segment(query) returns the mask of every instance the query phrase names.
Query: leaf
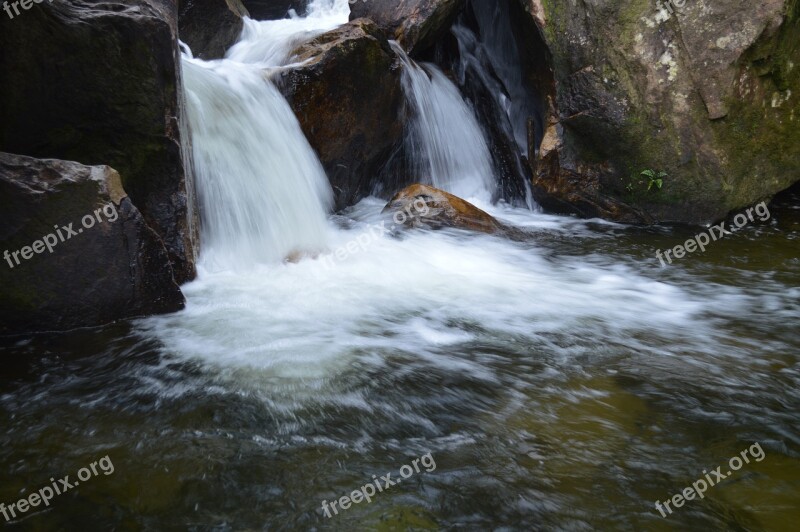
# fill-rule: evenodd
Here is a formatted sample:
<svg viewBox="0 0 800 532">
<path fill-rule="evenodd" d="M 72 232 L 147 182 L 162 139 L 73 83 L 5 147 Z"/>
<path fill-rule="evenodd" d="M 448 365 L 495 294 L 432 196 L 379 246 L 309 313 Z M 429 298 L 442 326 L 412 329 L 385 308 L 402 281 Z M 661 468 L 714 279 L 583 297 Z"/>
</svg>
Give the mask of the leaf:
<svg viewBox="0 0 800 532">
<path fill-rule="evenodd" d="M 655 177 L 655 172 L 652 170 L 649 169 L 642 171 L 640 175 L 643 175 L 651 178 Z"/>
<path fill-rule="evenodd" d="M 663 185 L 663 180 L 661 179 L 656 179 L 655 182 L 658 188 L 661 189 Z"/>
</svg>

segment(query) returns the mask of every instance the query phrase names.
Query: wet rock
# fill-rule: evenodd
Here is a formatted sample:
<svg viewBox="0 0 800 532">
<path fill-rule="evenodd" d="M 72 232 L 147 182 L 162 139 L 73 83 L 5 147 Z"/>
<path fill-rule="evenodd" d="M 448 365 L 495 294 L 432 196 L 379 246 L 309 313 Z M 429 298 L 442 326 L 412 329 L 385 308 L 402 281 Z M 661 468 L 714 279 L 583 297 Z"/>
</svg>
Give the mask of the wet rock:
<svg viewBox="0 0 800 532">
<path fill-rule="evenodd" d="M 184 299 L 175 281 L 167 252 L 160 238 L 148 225 L 127 196 L 118 173 L 107 166 L 84 166 L 78 163 L 58 160 L 41 160 L 0 152 L 0 254 L 0 335 L 40 331 L 60 331 L 80 327 L 97 326 L 121 319 L 177 311 L 184 307 Z"/>
<path fill-rule="evenodd" d="M 363 17 L 369 18 L 376 22 L 387 34 L 392 35 L 410 55 L 414 55 L 431 46 L 440 36 L 449 31 L 451 25 L 456 16 L 464 8 L 465 0 L 369 0 L 365 2 L 356 2 L 351 5 L 351 20 Z"/>
<path fill-rule="evenodd" d="M 508 228 L 487 213 L 468 202 L 458 197 L 436 188 L 421 184 L 414 184 L 398 192 L 388 203 L 384 209 L 383 213 L 392 215 L 394 224 L 400 224 L 406 227 L 421 227 L 434 229 L 449 228 L 455 228 L 491 234 L 503 234 Z"/>
<path fill-rule="evenodd" d="M 241 0 L 180 0 L 179 7 L 179 31 L 180 39 L 190 47 L 194 56 L 206 60 L 223 58 L 225 53 L 238 39 L 243 29 L 243 16 L 249 16 L 248 10 L 242 5 Z"/>
<path fill-rule="evenodd" d="M 310 143 L 319 156 L 334 189 L 337 209 L 348 206 L 371 193 L 388 159 L 402 142 L 403 127 L 399 117 L 404 100 L 400 80 L 400 71 L 395 56 L 389 47 L 385 36 L 372 21 L 360 18 L 300 46 L 293 52 L 295 61 L 303 65 L 282 71 L 278 84 L 292 107 Z"/>
<path fill-rule="evenodd" d="M 182 119 L 182 98 L 177 37 L 177 3 L 170 0 L 132 0 L 124 2 L 108 2 L 100 0 L 60 0 L 40 3 L 11 20 L 3 14 L 0 20 L 0 150 L 35 157 L 77 161 L 87 165 L 109 165 L 118 170 L 130 198 L 150 225 L 165 242 L 178 282 L 193 279 L 197 228 L 191 188 L 191 165 L 184 164 L 180 123 Z"/>
<path fill-rule="evenodd" d="M 310 0 L 242 0 L 242 2 L 249 12 L 251 17 L 256 20 L 276 20 L 286 18 L 289 11 L 293 9 L 297 14 L 301 16 L 305 14 L 307 5 Z"/>
<path fill-rule="evenodd" d="M 579 214 L 620 220 L 703 223 L 713 221 L 786 188 L 800 179 L 800 60 L 800 3 L 772 0 L 748 4 L 747 10 L 731 0 L 694 0 L 677 7 L 674 2 L 663 2 L 660 9 L 652 3 L 559 3 L 519 0 L 526 10 L 529 24 L 537 30 L 529 32 L 525 46 L 536 49 L 551 64 L 555 82 L 546 94 L 552 105 L 545 120 L 545 132 L 538 158 L 532 160 L 535 192 L 541 204 L 557 204 Z M 648 189 L 639 176 L 645 169 L 667 172 L 662 189 Z"/>
</svg>

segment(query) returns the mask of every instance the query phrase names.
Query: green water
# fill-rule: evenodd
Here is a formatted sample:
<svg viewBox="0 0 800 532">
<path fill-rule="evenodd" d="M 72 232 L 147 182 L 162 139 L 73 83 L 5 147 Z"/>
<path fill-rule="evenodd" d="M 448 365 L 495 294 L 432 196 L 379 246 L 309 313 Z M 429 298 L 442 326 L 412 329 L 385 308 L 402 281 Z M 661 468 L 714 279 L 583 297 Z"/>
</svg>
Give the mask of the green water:
<svg viewBox="0 0 800 532">
<path fill-rule="evenodd" d="M 770 224 L 753 225 L 668 268 L 659 268 L 653 250 L 671 247 L 694 235 L 698 228 L 633 228 L 565 220 L 556 234 L 539 228 L 534 243 L 516 244 L 513 253 L 534 253 L 555 272 L 592 268 L 676 287 L 697 307 L 697 322 L 685 322 L 649 308 L 680 308 L 688 303 L 664 291 L 664 306 L 641 302 L 622 284 L 618 296 L 594 295 L 592 285 L 575 284 L 571 290 L 549 300 L 542 289 L 541 307 L 556 306 L 558 299 L 581 298 L 606 310 L 559 322 L 559 312 L 549 315 L 554 324 L 528 333 L 526 324 L 514 322 L 514 306 L 486 300 L 486 308 L 507 313 L 513 330 L 475 318 L 446 315 L 446 329 L 470 334 L 462 340 L 409 343 L 400 325 L 433 327 L 432 309 L 410 305 L 381 318 L 360 318 L 355 328 L 374 343 L 351 346 L 327 374 L 295 377 L 221 360 L 219 363 L 180 355 L 172 346 L 189 337 L 181 321 L 119 323 L 100 330 L 2 341 L 0 355 L 0 501 L 7 505 L 107 455 L 114 464 L 113 474 L 101 474 L 36 508 L 5 527 L 14 530 L 795 530 L 800 516 L 800 195 L 786 195 L 771 210 Z M 328 519 L 320 507 L 430 452 L 436 465 Z M 758 442 L 765 453 L 665 518 L 654 508 L 704 476 L 703 470 L 728 469 L 728 460 Z M 336 328 L 320 321 L 315 329 L 336 344 Z M 190 301 L 204 296 L 201 288 L 189 289 Z M 491 241 L 453 240 L 464 247 Z M 178 331 L 174 338 L 152 330 Z"/>
</svg>

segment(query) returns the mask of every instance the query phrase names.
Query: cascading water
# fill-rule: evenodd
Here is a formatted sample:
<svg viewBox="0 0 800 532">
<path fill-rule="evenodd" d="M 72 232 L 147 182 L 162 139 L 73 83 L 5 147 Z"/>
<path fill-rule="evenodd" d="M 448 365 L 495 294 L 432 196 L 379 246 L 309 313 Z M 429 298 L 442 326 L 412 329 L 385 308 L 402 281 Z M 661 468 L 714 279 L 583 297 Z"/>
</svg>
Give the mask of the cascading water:
<svg viewBox="0 0 800 532">
<path fill-rule="evenodd" d="M 226 60 L 209 64 L 184 57 L 184 77 L 186 85 L 189 121 L 192 132 L 197 190 L 202 214 L 203 258 L 219 267 L 239 267 L 261 262 L 275 262 L 294 252 L 318 252 L 325 246 L 327 226 L 326 218 L 332 195 L 326 176 L 315 154 L 305 138 L 295 117 L 285 99 L 258 69 Z"/>
<path fill-rule="evenodd" d="M 282 67 L 295 43 L 343 23 L 349 11 L 345 1 L 313 2 L 306 18 L 296 17 L 279 21 L 259 22 L 248 19 L 242 37 L 222 61 L 204 62 L 185 53 L 182 60 L 189 122 L 193 138 L 193 153 L 198 196 L 201 209 L 203 250 L 202 261 L 207 267 L 237 269 L 260 263 L 276 262 L 288 256 L 319 253 L 325 248 L 329 229 L 326 217 L 332 203 L 332 192 L 323 169 L 286 100 L 268 78 L 268 67 Z"/>
<path fill-rule="evenodd" d="M 467 105 L 458 89 L 439 68 L 432 64 L 419 65 L 410 59 L 398 43 L 393 42 L 392 47 L 403 62 L 403 85 L 412 113 L 406 139 L 406 150 L 409 166 L 422 183 L 427 179 L 436 187 L 461 197 L 488 202 L 492 200 L 496 186 L 489 147 L 483 132 L 471 108 Z"/>
<path fill-rule="evenodd" d="M 670 526 L 652 505 L 757 441 L 767 454 L 667 519 L 678 528 L 704 530 L 794 530 L 797 521 L 800 429 L 799 228 L 797 205 L 774 212 L 772 225 L 747 227 L 664 269 L 651 253 L 682 243 L 693 229 L 641 228 L 541 214 L 503 204 L 485 206 L 489 213 L 529 234 L 519 241 L 456 230 L 383 232 L 382 199 L 368 198 L 335 216 L 337 227 L 324 220 L 329 191 L 318 164 L 279 93 L 264 77 L 262 68 L 286 63 L 293 44 L 347 18 L 347 2 L 317 2 L 306 19 L 247 23 L 248 31 L 226 60 L 209 63 L 183 58 L 202 202 L 204 249 L 197 280 L 181 287 L 188 301 L 185 311 L 90 330 L 1 341 L 0 420 L 2 427 L 0 500 L 10 504 L 52 475 L 79 474 L 80 487 L 7 524 L 38 529 L 406 530 L 483 529 L 655 530 Z M 492 190 L 488 170 L 476 175 L 463 162 L 484 151 L 459 95 L 436 69 L 408 66 L 432 123 L 416 155 L 433 157 L 456 190 L 466 174 L 477 192 Z M 321 506 L 372 482 L 392 478 L 392 486 L 329 517 Z M 84 483 L 79 469 L 106 454 L 118 470 Z M 284 253 L 325 245 L 331 251 L 296 262 L 280 262 Z M 436 460 L 436 470 L 419 469 L 406 481 L 402 472 L 428 453 Z"/>
</svg>

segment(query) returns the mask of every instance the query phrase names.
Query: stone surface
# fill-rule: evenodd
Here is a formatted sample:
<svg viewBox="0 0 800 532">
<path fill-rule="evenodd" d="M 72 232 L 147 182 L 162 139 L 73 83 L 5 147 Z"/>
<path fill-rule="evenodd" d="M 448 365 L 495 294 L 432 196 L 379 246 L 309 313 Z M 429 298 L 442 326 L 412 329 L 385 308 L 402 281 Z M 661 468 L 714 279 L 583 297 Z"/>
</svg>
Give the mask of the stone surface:
<svg viewBox="0 0 800 532">
<path fill-rule="evenodd" d="M 0 335 L 40 331 L 59 331 L 81 327 L 97 326 L 121 319 L 180 310 L 185 303 L 174 277 L 167 252 L 160 238 L 146 223 L 125 193 L 118 173 L 107 166 L 84 166 L 78 163 L 56 160 L 42 160 L 0 153 L 0 249 L 2 256 L 0 267 Z"/>
<path fill-rule="evenodd" d="M 539 32 L 529 34 L 531 42 L 542 38 L 556 81 L 548 96 L 552 103 L 538 160 L 532 160 L 535 193 L 540 202 L 587 216 L 599 216 L 626 221 L 704 223 L 724 217 L 729 212 L 751 205 L 784 189 L 800 178 L 800 1 L 760 0 L 745 5 L 735 0 L 688 0 L 681 8 L 669 3 L 672 13 L 649 2 L 555 2 L 540 0 L 519 0 Z M 647 168 L 668 173 L 662 190 L 648 190 L 638 175 Z"/>
<path fill-rule="evenodd" d="M 383 34 L 372 21 L 360 19 L 317 37 L 294 50 L 296 61 L 305 63 L 300 67 L 283 71 L 277 82 L 293 109 L 310 143 L 318 154 L 334 189 L 337 208 L 343 208 L 370 194 L 391 154 L 402 144 L 402 123 L 399 117 L 403 102 L 399 65 Z"/>
<path fill-rule="evenodd" d="M 118 170 L 131 199 L 149 224 L 164 240 L 179 283 L 193 278 L 197 227 L 191 188 L 190 165 L 184 164 L 180 124 L 182 115 L 181 78 L 177 41 L 177 3 L 172 0 L 132 0 L 123 2 L 96 0 L 60 0 L 37 4 L 12 20 L 0 16 L 0 150 L 40 158 L 52 158 L 76 161 L 89 165 L 109 165 Z"/>
<path fill-rule="evenodd" d="M 194 57 L 206 60 L 222 58 L 227 50 L 238 40 L 243 28 L 243 16 L 250 16 L 240 0 L 179 0 L 179 38 L 191 48 Z"/>
<path fill-rule="evenodd" d="M 503 233 L 506 229 L 503 225 L 487 213 L 468 202 L 458 197 L 436 188 L 426 185 L 414 184 L 397 193 L 387 204 L 382 212 L 392 215 L 394 222 L 398 222 L 407 227 L 422 227 L 434 229 L 449 228 L 455 228 L 490 234 Z"/>
<path fill-rule="evenodd" d="M 369 0 L 365 2 L 356 2 L 351 5 L 351 20 L 363 17 L 369 18 L 376 22 L 386 33 L 393 36 L 409 54 L 413 56 L 431 46 L 440 36 L 449 31 L 451 25 L 456 16 L 464 7 L 465 0 Z"/>
<path fill-rule="evenodd" d="M 286 18 L 289 10 L 294 9 L 300 15 L 305 14 L 309 0 L 242 0 L 242 2 L 249 12 L 251 17 L 256 20 L 274 20 Z"/>
</svg>

